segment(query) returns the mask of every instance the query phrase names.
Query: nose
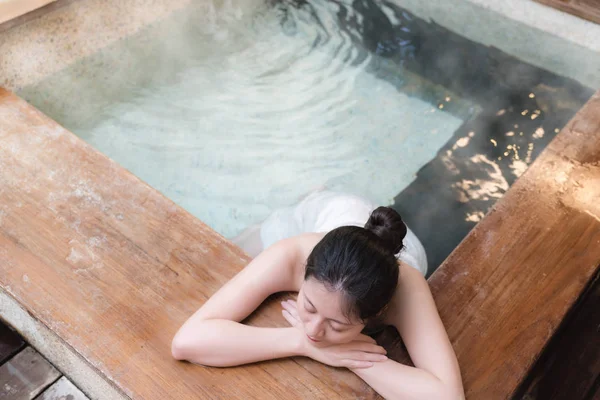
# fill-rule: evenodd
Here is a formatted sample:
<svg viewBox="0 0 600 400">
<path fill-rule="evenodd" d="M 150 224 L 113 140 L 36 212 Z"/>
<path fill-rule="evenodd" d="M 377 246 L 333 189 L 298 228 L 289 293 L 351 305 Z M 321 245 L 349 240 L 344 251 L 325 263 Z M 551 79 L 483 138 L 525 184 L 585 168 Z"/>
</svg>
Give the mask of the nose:
<svg viewBox="0 0 600 400">
<path fill-rule="evenodd" d="M 313 318 L 305 325 L 306 333 L 310 336 L 316 339 L 320 339 L 324 334 L 324 320 L 319 318 Z"/>
</svg>

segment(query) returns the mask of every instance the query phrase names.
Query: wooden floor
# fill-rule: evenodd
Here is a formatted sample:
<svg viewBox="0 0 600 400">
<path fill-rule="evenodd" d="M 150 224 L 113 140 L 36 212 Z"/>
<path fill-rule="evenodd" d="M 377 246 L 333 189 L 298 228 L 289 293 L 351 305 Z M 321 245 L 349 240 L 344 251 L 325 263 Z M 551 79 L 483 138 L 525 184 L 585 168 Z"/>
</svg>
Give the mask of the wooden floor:
<svg viewBox="0 0 600 400">
<path fill-rule="evenodd" d="M 600 24 L 600 0 L 535 0 L 537 1 L 560 10 L 577 16 Z"/>
<path fill-rule="evenodd" d="M 0 400 L 86 400 L 89 399 L 41 355 L 31 347 L 15 332 L 0 321 Z"/>
<path fill-rule="evenodd" d="M 287 359 L 228 369 L 206 368 L 172 360 L 169 344 L 178 327 L 213 293 L 248 262 L 248 256 L 178 206 L 11 93 L 0 89 L 0 293 L 13 300 L 33 322 L 45 328 L 125 398 L 163 399 L 216 398 L 306 399 L 377 398 L 374 392 L 349 371 L 333 369 L 307 359 Z M 503 399 L 513 397 L 568 313 L 573 309 L 600 266 L 600 111 L 600 94 L 596 94 L 428 281 L 460 363 L 468 399 Z M 270 301 L 249 319 L 250 324 L 265 326 L 285 326 L 277 301 Z M 387 330 L 380 338 L 396 360 L 411 363 L 394 333 Z M 24 338 L 43 344 L 36 332 L 13 316 L 13 323 L 22 325 Z M 87 393 L 84 380 L 75 382 Z"/>
</svg>

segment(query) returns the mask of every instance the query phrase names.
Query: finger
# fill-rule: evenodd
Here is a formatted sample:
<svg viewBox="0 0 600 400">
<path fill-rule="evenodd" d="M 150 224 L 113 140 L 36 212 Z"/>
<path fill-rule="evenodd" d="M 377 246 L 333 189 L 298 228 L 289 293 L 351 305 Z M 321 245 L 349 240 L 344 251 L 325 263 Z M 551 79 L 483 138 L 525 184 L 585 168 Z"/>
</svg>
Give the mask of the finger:
<svg viewBox="0 0 600 400">
<path fill-rule="evenodd" d="M 375 362 L 379 362 L 384 361 L 388 359 L 386 355 L 380 354 L 356 351 L 354 352 L 350 352 L 344 355 L 345 358 L 357 361 Z"/>
<path fill-rule="evenodd" d="M 293 310 L 297 310 L 297 304 L 296 302 L 292 300 L 288 300 L 288 302 L 287 302 L 289 306 L 289 308 Z"/>
<path fill-rule="evenodd" d="M 295 318 L 299 320 L 300 320 L 297 310 L 294 305 L 290 304 L 289 300 L 284 302 L 282 302 L 282 307 L 287 311 Z"/>
<path fill-rule="evenodd" d="M 341 362 L 341 366 L 343 366 L 347 368 L 358 369 L 371 368 L 374 364 L 371 362 L 364 361 L 348 360 L 342 360 Z"/>
<path fill-rule="evenodd" d="M 367 353 L 383 354 L 387 353 L 386 349 L 381 346 L 369 343 L 356 341 L 351 343 L 347 346 L 347 350 L 355 351 L 359 351 Z"/>
<path fill-rule="evenodd" d="M 300 319 L 297 309 L 294 307 L 289 308 L 288 310 L 293 316 L 299 320 L 300 320 Z"/>
<path fill-rule="evenodd" d="M 296 327 L 298 323 L 298 321 L 292 317 L 292 315 L 288 312 L 286 310 L 282 310 L 282 314 L 285 319 L 293 326 Z"/>
<path fill-rule="evenodd" d="M 286 308 L 287 309 L 295 309 L 296 307 L 296 303 L 290 300 L 286 300 L 281 302 L 282 306 Z"/>
</svg>

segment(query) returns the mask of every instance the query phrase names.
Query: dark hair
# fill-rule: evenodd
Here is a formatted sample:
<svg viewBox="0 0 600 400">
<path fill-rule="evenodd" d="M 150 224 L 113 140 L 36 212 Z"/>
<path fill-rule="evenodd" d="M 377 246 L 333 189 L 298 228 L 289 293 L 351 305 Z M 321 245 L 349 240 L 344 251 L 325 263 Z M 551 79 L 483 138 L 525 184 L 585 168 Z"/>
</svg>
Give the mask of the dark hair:
<svg viewBox="0 0 600 400">
<path fill-rule="evenodd" d="M 353 226 L 343 226 L 330 231 L 314 248 L 308 258 L 305 273 L 305 280 L 312 277 L 324 284 L 331 290 L 341 291 L 346 299 L 344 313 L 347 317 L 356 317 L 364 322 L 378 315 L 390 301 L 397 285 L 399 270 L 395 256 L 403 247 L 402 241 L 408 231 L 399 214 L 393 209 L 386 207 L 379 207 L 372 212 L 364 228 Z"/>
</svg>

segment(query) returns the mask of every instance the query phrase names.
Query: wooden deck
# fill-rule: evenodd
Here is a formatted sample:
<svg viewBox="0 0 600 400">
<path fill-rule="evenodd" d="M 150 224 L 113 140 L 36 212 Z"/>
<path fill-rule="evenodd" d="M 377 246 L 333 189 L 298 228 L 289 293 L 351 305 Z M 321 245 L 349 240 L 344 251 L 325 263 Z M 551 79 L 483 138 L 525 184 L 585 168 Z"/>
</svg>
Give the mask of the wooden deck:
<svg viewBox="0 0 600 400">
<path fill-rule="evenodd" d="M 538 361 L 515 398 L 526 400 L 530 399 L 557 400 L 568 399 L 579 400 L 600 400 L 600 274 L 597 274 L 594 280 L 574 311 L 564 322 L 562 327 L 552 340 L 542 356 Z"/>
<path fill-rule="evenodd" d="M 0 24 L 24 15 L 32 11 L 40 8 L 56 0 L 8 0 L 0 3 Z"/>
<path fill-rule="evenodd" d="M 459 358 L 469 398 L 505 398 L 511 395 L 540 354 L 568 311 L 572 308 L 600 266 L 600 143 L 600 92 L 596 94 L 561 132 L 532 166 L 514 185 L 486 217 L 462 243 L 430 280 L 439 310 Z"/>
<path fill-rule="evenodd" d="M 596 23 L 600 24 L 600 0 L 534 0 L 541 3 L 558 9 L 565 12 L 569 13 Z"/>
<path fill-rule="evenodd" d="M 299 399 L 376 398 L 376 394 L 349 371 L 329 368 L 306 359 L 287 359 L 228 369 L 207 368 L 174 361 L 170 356 L 170 340 L 181 323 L 227 280 L 249 261 L 243 252 L 150 187 L 9 92 L 0 90 L 0 296 L 7 305 L 0 308 L 3 317 L 71 378 L 68 368 L 78 360 L 97 378 L 109 383 L 115 393 L 107 397 L 84 376 L 73 381 L 92 398 L 142 398 L 146 399 L 223 398 Z M 430 279 L 430 285 L 459 360 L 468 399 L 503 399 L 512 397 L 562 322 L 600 266 L 600 115 L 600 94 L 596 94 Z M 271 301 L 250 318 L 250 323 L 265 326 L 286 326 L 276 302 Z M 397 340 L 388 331 L 382 337 L 398 359 L 409 362 Z M 61 354 L 49 355 L 43 349 L 45 342 L 60 344 L 71 361 L 64 361 Z"/>
</svg>

